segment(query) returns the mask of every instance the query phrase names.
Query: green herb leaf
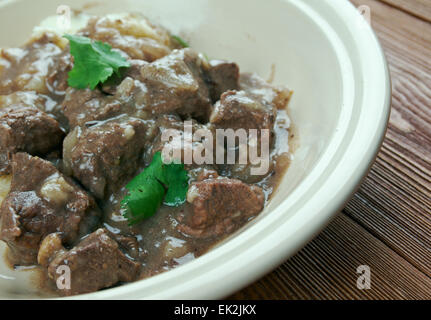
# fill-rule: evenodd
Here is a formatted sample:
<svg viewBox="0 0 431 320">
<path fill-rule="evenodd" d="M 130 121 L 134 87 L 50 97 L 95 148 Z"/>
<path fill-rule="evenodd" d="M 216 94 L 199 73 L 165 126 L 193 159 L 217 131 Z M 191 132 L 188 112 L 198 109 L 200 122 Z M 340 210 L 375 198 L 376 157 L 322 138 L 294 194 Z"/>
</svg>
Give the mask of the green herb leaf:
<svg viewBox="0 0 431 320">
<path fill-rule="evenodd" d="M 152 217 L 161 205 L 165 194 L 165 188 L 156 180 L 151 178 L 147 178 L 141 188 L 131 189 L 123 200 L 122 204 L 123 206 L 123 215 L 128 221 L 130 226 L 131 225 L 135 224 L 146 218 Z"/>
<path fill-rule="evenodd" d="M 164 199 L 164 204 L 168 206 L 177 206 L 183 204 L 185 201 L 188 188 L 188 182 L 189 178 L 187 172 L 184 168 L 184 164 L 178 164 L 172 163 L 172 164 L 165 166 L 164 174 L 168 188 L 167 193 Z"/>
<path fill-rule="evenodd" d="M 100 41 L 95 41 L 87 37 L 72 35 L 64 35 L 64 37 L 70 41 L 70 51 L 74 59 L 74 64 L 73 68 L 68 74 L 68 82 L 69 86 L 79 89 L 83 89 L 88 87 L 93 90 L 99 83 L 103 83 L 114 74 L 120 76 L 120 68 L 130 67 L 130 64 L 117 51 L 112 51 L 112 47 L 108 44 Z"/>
<path fill-rule="evenodd" d="M 191 46 L 185 41 L 185 40 L 180 37 L 176 35 L 172 35 L 171 37 L 179 43 L 183 48 L 187 48 Z"/>
<path fill-rule="evenodd" d="M 148 179 L 151 179 L 163 182 L 163 175 L 164 177 L 163 171 L 164 167 L 160 152 L 157 152 L 153 157 L 152 161 L 148 167 L 143 171 L 131 180 L 125 187 L 129 190 L 140 188 L 145 184 Z"/>
<path fill-rule="evenodd" d="M 134 224 L 155 214 L 158 209 L 163 204 L 170 206 L 179 206 L 185 202 L 188 188 L 188 176 L 187 172 L 184 168 L 184 164 L 170 163 L 172 164 L 164 164 L 162 160 L 161 153 L 157 152 L 154 156 L 150 165 L 143 171 L 129 182 L 126 186 L 128 192 L 122 201 L 123 216 L 128 220 L 130 225 Z"/>
</svg>

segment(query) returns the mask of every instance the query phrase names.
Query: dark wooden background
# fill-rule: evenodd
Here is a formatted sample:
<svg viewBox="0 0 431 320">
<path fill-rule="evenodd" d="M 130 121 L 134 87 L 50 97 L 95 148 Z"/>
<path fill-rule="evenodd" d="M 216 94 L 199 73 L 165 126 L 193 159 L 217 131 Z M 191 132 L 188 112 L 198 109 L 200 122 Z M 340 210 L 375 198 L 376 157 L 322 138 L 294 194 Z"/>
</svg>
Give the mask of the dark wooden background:
<svg viewBox="0 0 431 320">
<path fill-rule="evenodd" d="M 371 171 L 359 190 L 341 213 L 320 235 L 297 254 L 267 276 L 230 297 L 232 299 L 431 299 L 431 0 L 351 0 L 355 6 L 368 5 L 371 9 L 372 25 L 384 48 L 390 67 L 393 86 L 392 108 L 389 127 L 383 146 Z M 356 285 L 358 275 L 355 271 L 359 265 L 369 265 L 371 272 L 371 290 L 359 290 Z"/>
</svg>

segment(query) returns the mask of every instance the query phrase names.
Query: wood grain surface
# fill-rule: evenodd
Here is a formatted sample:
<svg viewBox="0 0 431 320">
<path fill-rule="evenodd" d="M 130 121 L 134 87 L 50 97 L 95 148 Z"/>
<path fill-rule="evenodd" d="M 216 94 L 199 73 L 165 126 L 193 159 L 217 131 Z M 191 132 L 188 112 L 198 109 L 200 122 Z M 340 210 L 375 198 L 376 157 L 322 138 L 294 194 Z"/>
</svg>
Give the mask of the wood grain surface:
<svg viewBox="0 0 431 320">
<path fill-rule="evenodd" d="M 429 21 L 431 21 L 431 8 L 429 0 L 380 0 L 388 4 L 405 11 L 419 18 Z"/>
<path fill-rule="evenodd" d="M 320 235 L 297 254 L 267 276 L 230 297 L 230 299 L 431 299 L 431 0 L 351 0 L 355 6 L 366 5 L 370 7 L 372 24 L 383 46 L 389 63 L 393 86 L 392 109 L 389 127 L 381 150 L 371 171 L 358 191 L 340 214 Z M 371 272 L 371 289 L 359 290 L 356 285 L 357 277 L 356 268 L 360 265 L 369 265 Z"/>
</svg>

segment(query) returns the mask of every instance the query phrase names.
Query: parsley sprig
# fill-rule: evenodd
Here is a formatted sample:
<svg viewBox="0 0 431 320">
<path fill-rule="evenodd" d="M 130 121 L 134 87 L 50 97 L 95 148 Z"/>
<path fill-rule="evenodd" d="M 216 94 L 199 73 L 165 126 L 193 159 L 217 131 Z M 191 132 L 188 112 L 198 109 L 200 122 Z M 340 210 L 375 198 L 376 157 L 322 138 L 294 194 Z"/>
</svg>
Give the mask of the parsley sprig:
<svg viewBox="0 0 431 320">
<path fill-rule="evenodd" d="M 161 153 L 157 152 L 153 157 L 151 164 L 143 171 L 129 182 L 126 186 L 128 193 L 121 202 L 122 206 L 123 215 L 128 221 L 130 226 L 135 224 L 146 218 L 153 216 L 162 204 L 169 206 L 179 206 L 185 202 L 188 188 L 188 182 L 189 178 L 187 172 L 184 168 L 184 164 L 171 163 L 169 164 L 164 164 L 162 158 Z"/>
<path fill-rule="evenodd" d="M 74 59 L 74 65 L 72 69 L 68 74 L 68 82 L 69 86 L 79 89 L 83 89 L 88 87 L 93 90 L 99 83 L 102 84 L 109 78 L 114 75 L 120 76 L 120 69 L 123 68 L 130 67 L 129 62 L 117 52 L 112 50 L 112 48 L 109 44 L 99 41 L 95 41 L 87 37 L 74 35 L 64 35 L 64 37 L 70 41 L 70 51 Z"/>
</svg>

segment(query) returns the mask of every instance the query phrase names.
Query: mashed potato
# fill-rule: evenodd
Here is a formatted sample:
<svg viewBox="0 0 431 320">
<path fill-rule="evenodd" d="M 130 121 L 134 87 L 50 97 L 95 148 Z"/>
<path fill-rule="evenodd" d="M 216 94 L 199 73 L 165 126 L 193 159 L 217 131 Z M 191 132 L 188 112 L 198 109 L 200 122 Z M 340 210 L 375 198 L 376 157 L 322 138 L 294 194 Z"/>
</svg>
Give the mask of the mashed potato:
<svg viewBox="0 0 431 320">
<path fill-rule="evenodd" d="M 166 46 L 170 46 L 171 45 L 169 33 L 162 28 L 151 24 L 145 17 L 139 14 L 129 13 L 122 13 L 120 14 L 113 14 L 107 15 L 97 21 L 97 28 L 107 32 L 112 33 L 109 29 L 113 29 L 119 32 L 120 35 L 125 36 L 131 36 L 137 39 L 142 38 L 150 38 Z M 92 16 L 82 13 L 71 12 L 70 19 L 70 23 L 66 25 L 62 24 L 60 16 L 50 16 L 45 19 L 37 26 L 33 30 L 32 38 L 37 38 L 46 32 L 58 34 L 61 43 L 55 43 L 63 49 L 67 44 L 67 40 L 62 36 L 65 34 L 75 34 L 80 30 L 86 27 L 92 17 Z"/>
</svg>

